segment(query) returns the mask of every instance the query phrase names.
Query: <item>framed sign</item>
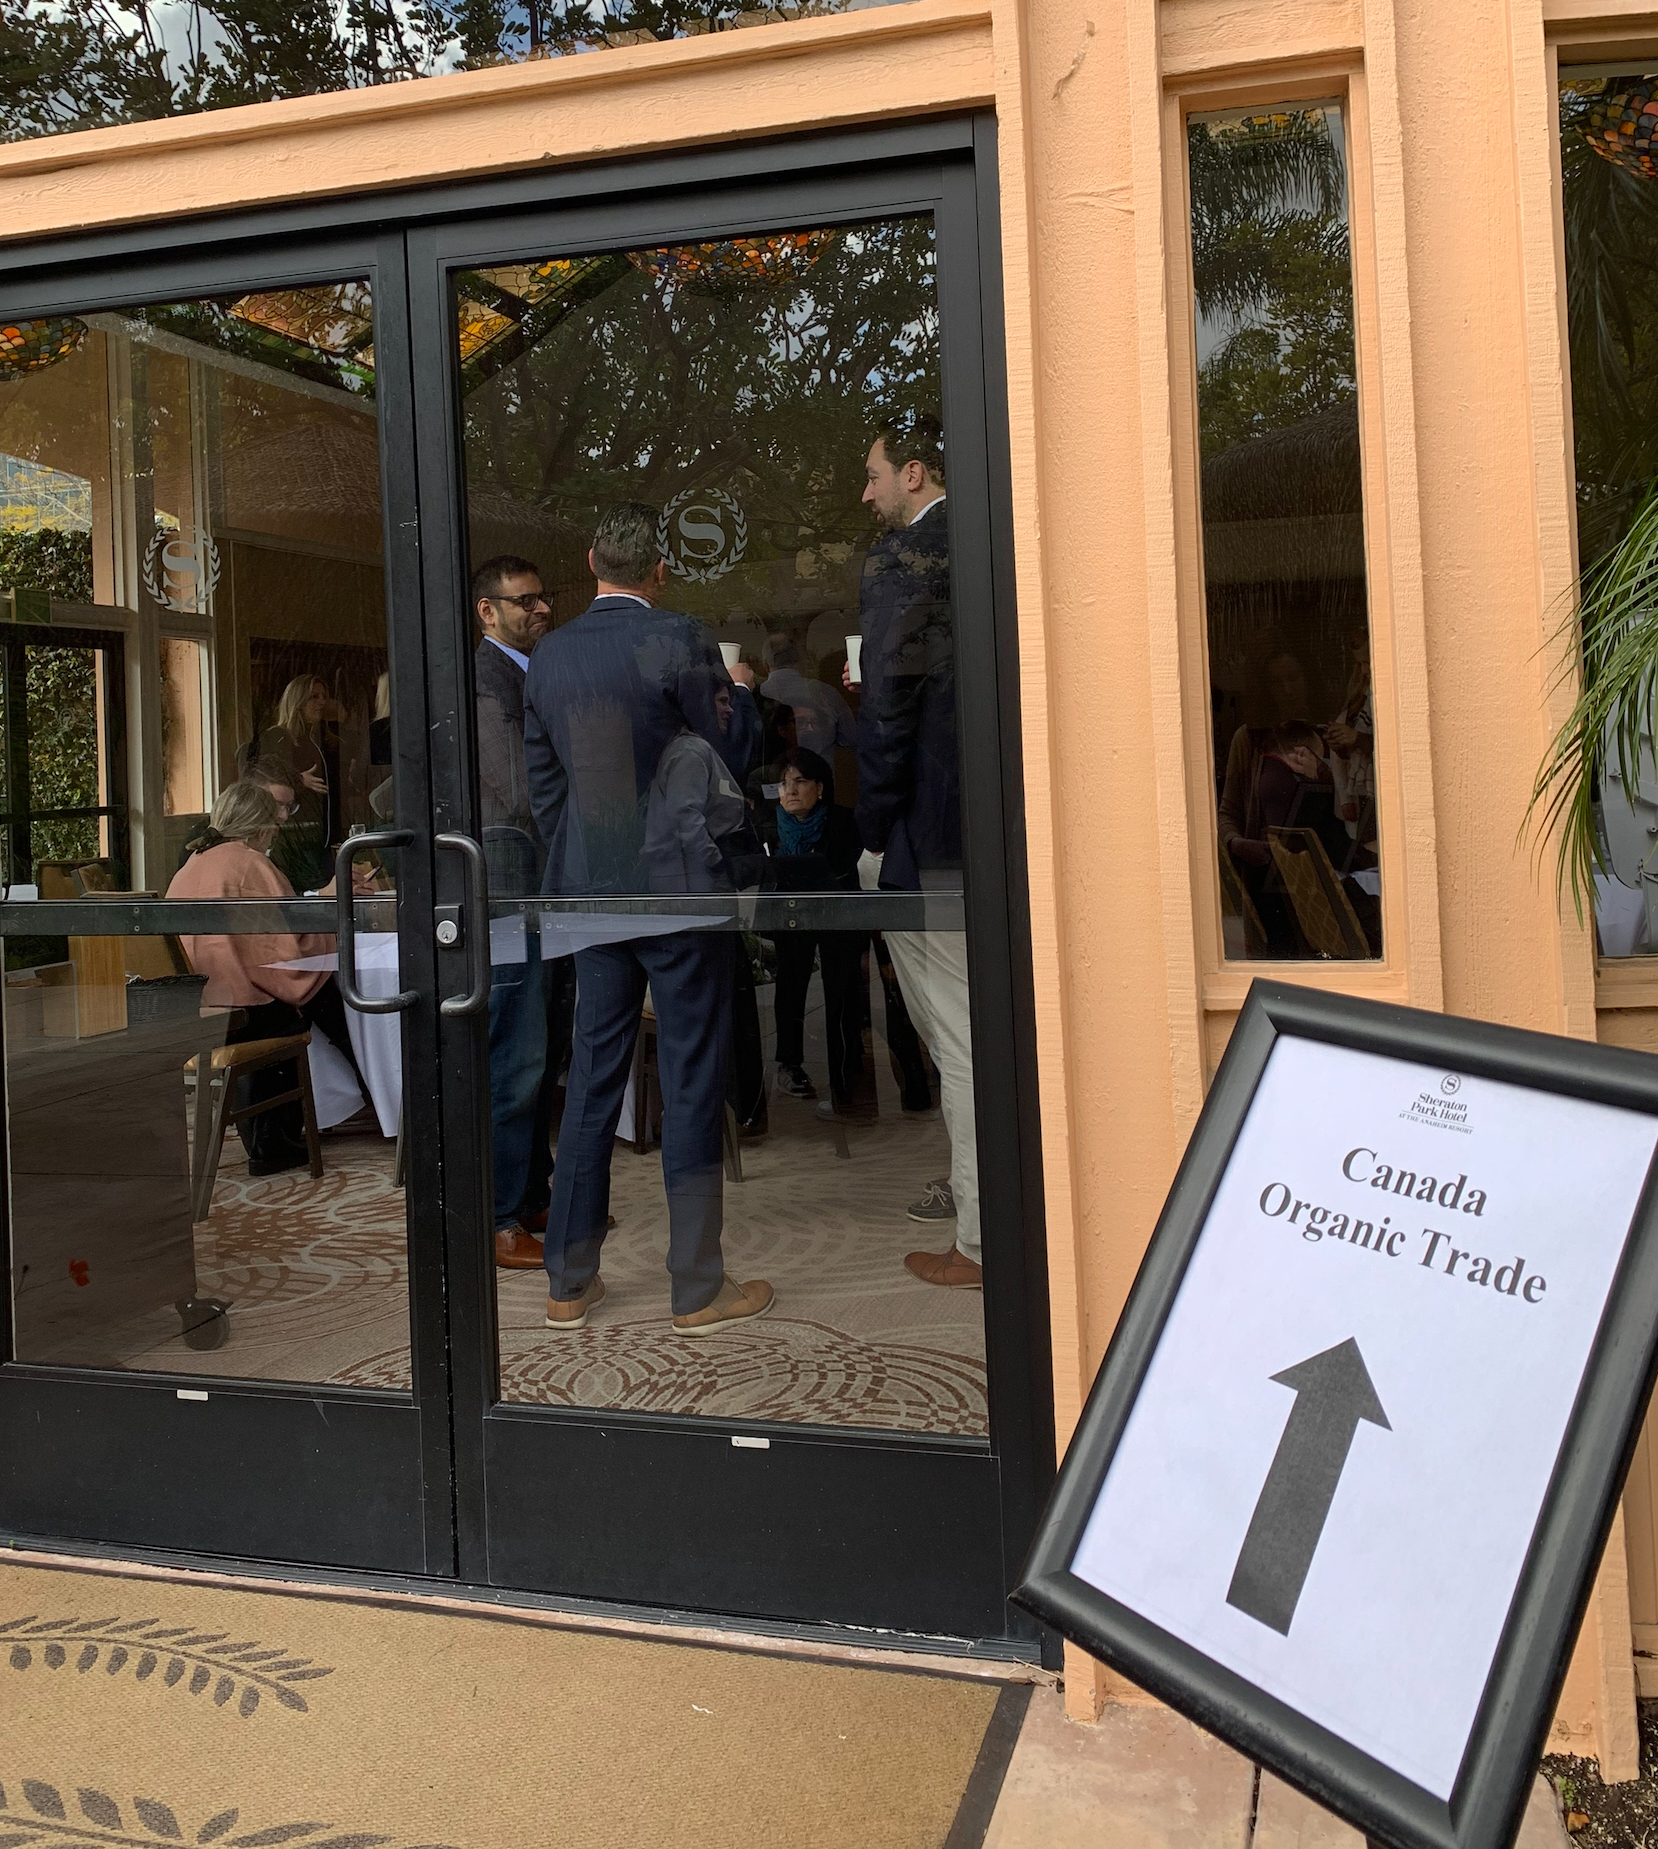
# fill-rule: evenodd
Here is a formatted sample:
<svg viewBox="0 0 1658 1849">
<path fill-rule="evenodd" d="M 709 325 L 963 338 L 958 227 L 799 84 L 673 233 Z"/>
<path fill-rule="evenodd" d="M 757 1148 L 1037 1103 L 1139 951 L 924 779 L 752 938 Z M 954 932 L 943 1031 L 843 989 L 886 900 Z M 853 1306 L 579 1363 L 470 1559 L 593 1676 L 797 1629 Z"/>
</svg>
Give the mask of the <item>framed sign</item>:
<svg viewBox="0 0 1658 1849">
<path fill-rule="evenodd" d="M 1658 1366 L 1658 1058 L 1259 981 L 1252 988 L 1074 1438 L 1014 1600 L 1108 1664 L 1393 1849 L 1495 1849 L 1513 1842 Z"/>
</svg>

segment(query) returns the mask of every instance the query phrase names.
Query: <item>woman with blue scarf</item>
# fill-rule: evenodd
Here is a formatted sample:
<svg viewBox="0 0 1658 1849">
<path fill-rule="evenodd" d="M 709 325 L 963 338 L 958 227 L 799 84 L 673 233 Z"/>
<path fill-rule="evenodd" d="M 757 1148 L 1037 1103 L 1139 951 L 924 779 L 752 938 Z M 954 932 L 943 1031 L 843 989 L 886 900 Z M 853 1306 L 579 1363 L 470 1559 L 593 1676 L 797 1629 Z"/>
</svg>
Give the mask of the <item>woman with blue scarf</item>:
<svg viewBox="0 0 1658 1849">
<path fill-rule="evenodd" d="M 778 1093 L 802 1099 L 814 1099 L 818 1093 L 804 1066 L 804 1022 L 808 989 L 815 962 L 820 967 L 823 984 L 831 1101 L 819 1107 L 821 1115 L 860 1121 L 873 1118 L 873 1089 L 865 1078 L 863 1036 L 867 996 L 863 959 L 869 940 L 867 931 L 818 931 L 773 933 L 777 954 L 775 1013 Z M 755 819 L 778 890 L 809 892 L 859 891 L 857 867 L 863 844 L 851 810 L 833 804 L 833 772 L 821 755 L 797 746 L 788 750 L 766 776 L 777 788 L 776 808 L 762 804 Z"/>
</svg>

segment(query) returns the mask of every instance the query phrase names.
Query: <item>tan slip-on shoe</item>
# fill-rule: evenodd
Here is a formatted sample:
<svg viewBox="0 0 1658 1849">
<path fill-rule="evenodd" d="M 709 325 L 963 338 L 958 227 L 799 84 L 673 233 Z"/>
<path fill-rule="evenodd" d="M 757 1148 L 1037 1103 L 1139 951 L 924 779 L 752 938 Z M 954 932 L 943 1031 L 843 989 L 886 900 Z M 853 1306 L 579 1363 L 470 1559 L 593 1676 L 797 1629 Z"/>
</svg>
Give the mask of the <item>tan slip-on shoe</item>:
<svg viewBox="0 0 1658 1849">
<path fill-rule="evenodd" d="M 925 1283 L 951 1289 L 973 1290 L 982 1289 L 982 1266 L 953 1246 L 945 1253 L 913 1252 L 905 1256 L 904 1265 L 910 1273 Z"/>
<path fill-rule="evenodd" d="M 601 1277 L 596 1275 L 575 1299 L 561 1300 L 549 1297 L 546 1316 L 546 1326 L 561 1332 L 580 1329 L 585 1325 L 590 1311 L 598 1306 L 605 1299 L 606 1289 Z"/>
<path fill-rule="evenodd" d="M 719 1293 L 709 1304 L 695 1312 L 673 1318 L 673 1330 L 681 1336 L 700 1337 L 714 1332 L 724 1325 L 760 1316 L 772 1307 L 775 1295 L 772 1285 L 762 1279 L 739 1285 L 728 1275 L 722 1282 Z"/>
</svg>

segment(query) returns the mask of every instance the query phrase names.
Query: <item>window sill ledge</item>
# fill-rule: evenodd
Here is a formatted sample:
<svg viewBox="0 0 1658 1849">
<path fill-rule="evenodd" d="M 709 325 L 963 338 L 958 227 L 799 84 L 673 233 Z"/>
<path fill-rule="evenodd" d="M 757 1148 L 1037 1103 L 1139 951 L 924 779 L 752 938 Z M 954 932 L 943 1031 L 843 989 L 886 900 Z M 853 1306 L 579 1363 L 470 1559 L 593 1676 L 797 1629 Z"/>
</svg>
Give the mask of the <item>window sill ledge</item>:
<svg viewBox="0 0 1658 1849">
<path fill-rule="evenodd" d="M 1638 1008 L 1658 1008 L 1658 956 L 1649 955 L 1617 959 L 1601 958 L 1597 962 L 1595 1007 L 1600 1010 Z"/>
<path fill-rule="evenodd" d="M 1202 987 L 1205 1013 L 1234 1013 L 1241 1010 L 1252 982 L 1259 979 L 1407 1005 L 1410 999 L 1406 973 L 1383 962 L 1321 960 L 1305 962 L 1265 962 L 1226 966 L 1206 972 Z M 1654 968 L 1654 1000 L 1658 1002 L 1658 968 Z"/>
</svg>

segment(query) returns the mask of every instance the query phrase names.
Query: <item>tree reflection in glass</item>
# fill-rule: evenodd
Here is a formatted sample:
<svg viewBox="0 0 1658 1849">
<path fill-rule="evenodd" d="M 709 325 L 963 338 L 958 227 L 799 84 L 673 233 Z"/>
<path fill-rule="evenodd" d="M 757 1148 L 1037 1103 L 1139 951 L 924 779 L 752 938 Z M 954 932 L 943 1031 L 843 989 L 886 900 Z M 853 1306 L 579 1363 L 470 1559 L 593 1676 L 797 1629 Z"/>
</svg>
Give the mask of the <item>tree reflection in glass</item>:
<svg viewBox="0 0 1658 1849">
<path fill-rule="evenodd" d="M 1373 706 L 1366 591 L 1353 301 L 1341 116 L 1334 104 L 1191 118 L 1189 138 L 1204 561 L 1225 954 L 1230 958 L 1363 958 L 1381 955 Z"/>
<path fill-rule="evenodd" d="M 850 0 L 779 0 L 756 6 L 749 0 L 129 0 L 91 0 L 71 7 L 62 0 L 24 0 L 0 14 L 0 141 L 334 91 L 846 11 Z"/>
</svg>

